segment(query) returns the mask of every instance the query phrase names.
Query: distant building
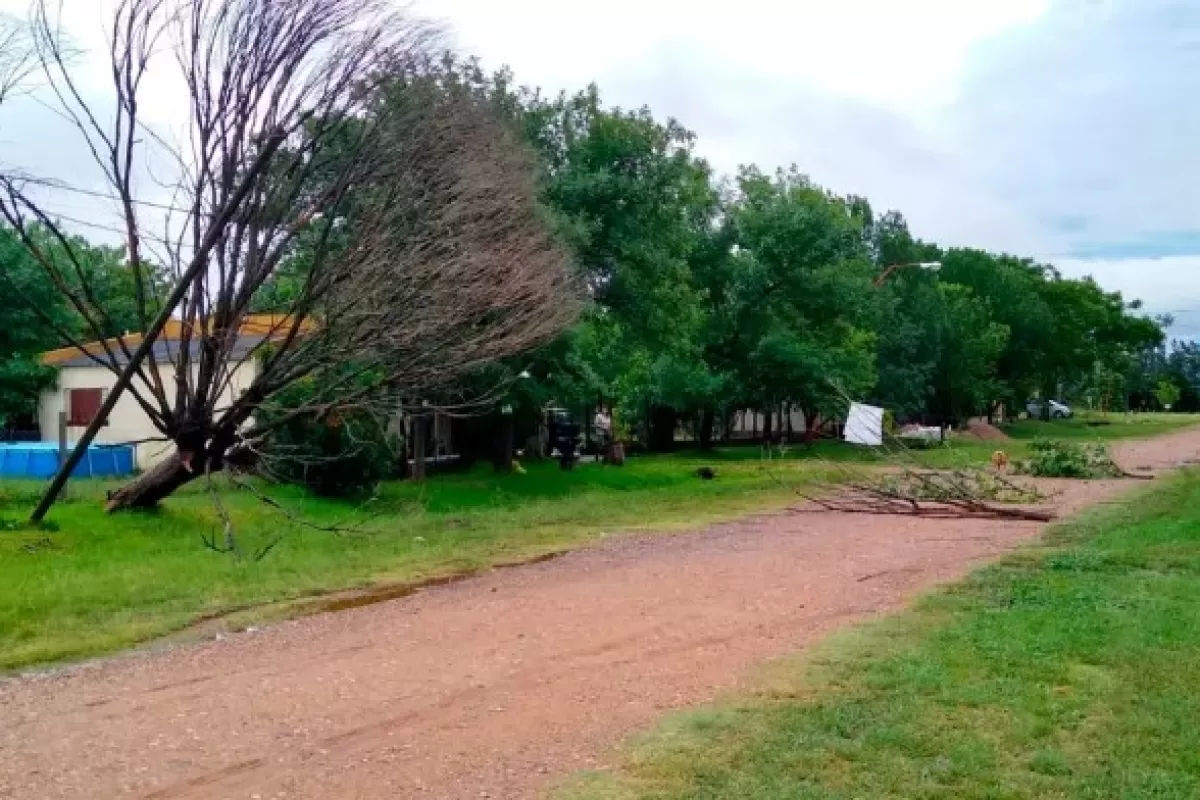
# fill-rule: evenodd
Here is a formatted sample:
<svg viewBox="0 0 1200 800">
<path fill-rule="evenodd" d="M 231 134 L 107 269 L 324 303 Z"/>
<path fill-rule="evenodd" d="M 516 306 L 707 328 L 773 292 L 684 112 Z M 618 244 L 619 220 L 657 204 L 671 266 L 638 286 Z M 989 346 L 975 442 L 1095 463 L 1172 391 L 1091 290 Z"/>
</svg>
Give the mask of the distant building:
<svg viewBox="0 0 1200 800">
<path fill-rule="evenodd" d="M 41 363 L 58 368 L 57 388 L 42 393 L 39 399 L 38 418 L 42 441 L 57 441 L 59 413 L 65 412 L 69 440 L 74 441 L 94 419 L 117 377 L 109 367 L 105 346 L 115 354 L 119 365 L 127 363 L 121 343 L 131 352 L 142 340 L 141 334 L 130 334 L 116 339 L 85 344 L 83 348 L 69 347 L 43 353 Z M 162 435 L 131 392 L 120 397 L 96 439 L 96 443 L 135 444 L 137 466 L 144 471 L 174 451 L 173 443 L 161 440 Z M 258 373 L 259 365 L 255 352 L 263 342 L 281 329 L 280 318 L 269 315 L 252 315 L 245 318 L 233 349 L 229 379 L 218 400 L 217 407 L 228 406 L 252 384 Z M 172 381 L 182 341 L 181 322 L 171 321 L 154 345 L 152 353 L 165 382 Z M 149 387 L 135 375 L 134 384 L 143 387 L 143 396 L 149 395 Z M 198 343 L 194 337 L 188 345 L 192 355 L 198 354 Z M 195 376 L 198 366 L 193 363 L 192 370 Z"/>
</svg>

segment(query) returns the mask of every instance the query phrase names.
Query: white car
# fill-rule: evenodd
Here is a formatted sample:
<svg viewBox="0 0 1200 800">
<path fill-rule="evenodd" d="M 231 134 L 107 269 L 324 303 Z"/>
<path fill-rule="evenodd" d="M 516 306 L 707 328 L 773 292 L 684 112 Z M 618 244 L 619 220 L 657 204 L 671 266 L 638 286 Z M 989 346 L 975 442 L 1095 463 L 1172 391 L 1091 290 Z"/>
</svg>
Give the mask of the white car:
<svg viewBox="0 0 1200 800">
<path fill-rule="evenodd" d="M 1065 419 L 1073 417 L 1073 413 L 1070 407 L 1057 401 L 1048 400 L 1050 419 Z M 1028 401 L 1026 409 L 1030 417 L 1034 419 L 1042 418 L 1043 414 L 1043 409 L 1040 400 L 1035 399 Z"/>
</svg>

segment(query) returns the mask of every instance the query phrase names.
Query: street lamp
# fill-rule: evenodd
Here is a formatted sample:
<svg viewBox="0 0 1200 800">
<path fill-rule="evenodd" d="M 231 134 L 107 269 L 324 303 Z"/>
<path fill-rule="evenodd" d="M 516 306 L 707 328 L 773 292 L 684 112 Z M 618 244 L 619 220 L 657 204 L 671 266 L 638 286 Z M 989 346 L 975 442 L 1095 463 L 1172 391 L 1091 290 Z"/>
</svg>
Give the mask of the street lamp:
<svg viewBox="0 0 1200 800">
<path fill-rule="evenodd" d="M 932 261 L 928 262 L 917 262 L 897 264 L 886 267 L 884 271 L 875 279 L 874 284 L 877 287 L 882 285 L 892 274 L 901 269 L 914 267 L 935 272 L 941 269 L 942 265 L 941 261 Z"/>
</svg>

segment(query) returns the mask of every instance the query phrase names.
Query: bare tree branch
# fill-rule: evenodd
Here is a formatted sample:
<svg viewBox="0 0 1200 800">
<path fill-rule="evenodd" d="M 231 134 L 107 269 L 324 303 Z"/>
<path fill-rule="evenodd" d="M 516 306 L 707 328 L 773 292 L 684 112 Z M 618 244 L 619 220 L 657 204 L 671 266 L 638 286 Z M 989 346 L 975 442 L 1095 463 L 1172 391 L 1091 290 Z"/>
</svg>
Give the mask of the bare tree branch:
<svg viewBox="0 0 1200 800">
<path fill-rule="evenodd" d="M 18 20 L 6 14 L 0 14 L 0 106 L 7 99 L 26 88 L 29 80 L 34 74 L 37 62 L 28 29 Z"/>
</svg>

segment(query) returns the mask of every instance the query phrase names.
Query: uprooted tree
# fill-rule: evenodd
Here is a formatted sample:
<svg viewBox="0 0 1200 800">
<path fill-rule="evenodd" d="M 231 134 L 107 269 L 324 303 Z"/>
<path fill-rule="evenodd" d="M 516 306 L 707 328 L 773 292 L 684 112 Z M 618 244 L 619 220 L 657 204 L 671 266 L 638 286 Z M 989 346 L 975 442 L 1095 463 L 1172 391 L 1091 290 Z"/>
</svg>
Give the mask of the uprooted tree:
<svg viewBox="0 0 1200 800">
<path fill-rule="evenodd" d="M 86 100 L 48 1 L 41 0 L 31 19 L 37 68 L 102 170 L 116 205 L 144 337 L 104 339 L 106 309 L 94 301 L 84 266 L 44 201 L 45 183 L 34 176 L 0 175 L 0 212 L 49 279 L 84 321 L 99 345 L 89 346 L 70 330 L 57 330 L 66 343 L 120 377 L 89 434 L 94 432 L 122 389 L 133 397 L 175 452 L 109 498 L 109 509 L 150 506 L 196 478 L 251 460 L 272 429 L 301 414 L 330 416 L 369 409 L 384 415 L 482 365 L 545 342 L 568 326 L 579 305 L 567 259 L 548 231 L 536 202 L 533 166 L 526 151 L 480 101 L 445 86 L 429 66 L 437 35 L 380 0 L 122 0 L 109 29 L 115 106 L 100 110 Z M 144 79 L 150 70 L 173 69 L 190 102 L 182 147 L 142 119 Z M 273 401 L 300 381 L 314 388 L 299 407 L 272 408 Z M 47 249 L 30 231 L 47 227 L 61 246 Z M 250 384 L 233 389 L 234 374 L 253 362 Z M 41 518 L 62 483 L 58 481 L 34 515 Z M 148 161 L 156 165 L 154 182 L 143 174 Z M 266 324 L 252 311 L 271 306 Z"/>
</svg>

